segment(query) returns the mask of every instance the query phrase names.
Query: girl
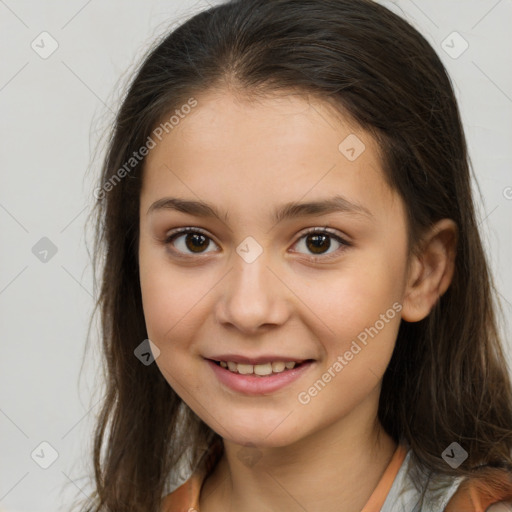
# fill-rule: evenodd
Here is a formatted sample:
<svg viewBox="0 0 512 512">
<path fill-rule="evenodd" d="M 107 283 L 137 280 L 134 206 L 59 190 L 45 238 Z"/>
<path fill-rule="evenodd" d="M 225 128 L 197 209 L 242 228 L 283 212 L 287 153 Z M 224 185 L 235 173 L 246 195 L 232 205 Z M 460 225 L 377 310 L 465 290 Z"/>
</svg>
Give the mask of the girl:
<svg viewBox="0 0 512 512">
<path fill-rule="evenodd" d="M 477 227 L 465 138 L 450 79 L 432 47 L 411 25 L 371 0 L 233 0 L 197 14 L 166 37 L 148 54 L 130 87 L 118 114 L 97 192 L 96 264 L 104 254 L 100 299 L 108 387 L 96 431 L 94 455 L 96 490 L 92 511 L 162 512 L 275 511 L 512 511 L 512 389 L 498 333 L 495 291 Z"/>
</svg>

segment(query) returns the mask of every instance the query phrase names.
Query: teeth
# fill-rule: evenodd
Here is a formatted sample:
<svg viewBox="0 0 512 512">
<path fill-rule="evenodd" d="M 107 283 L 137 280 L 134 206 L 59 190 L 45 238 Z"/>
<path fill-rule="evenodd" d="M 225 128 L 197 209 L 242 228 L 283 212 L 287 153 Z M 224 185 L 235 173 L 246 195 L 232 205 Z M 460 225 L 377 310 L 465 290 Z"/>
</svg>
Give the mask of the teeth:
<svg viewBox="0 0 512 512">
<path fill-rule="evenodd" d="M 286 364 L 283 362 L 273 362 L 272 365 L 272 371 L 278 373 L 282 372 L 285 368 Z"/>
<path fill-rule="evenodd" d="M 271 374 L 273 370 L 272 365 L 271 363 L 264 363 L 266 364 L 262 364 L 256 365 L 254 367 L 254 373 L 261 376 L 267 375 Z"/>
<path fill-rule="evenodd" d="M 228 369 L 233 372 L 237 372 L 244 375 L 255 374 L 259 376 L 265 376 L 274 373 L 280 373 L 288 369 L 292 369 L 296 366 L 297 362 L 274 362 L 254 365 L 248 364 L 240 364 L 230 361 L 220 361 L 220 366 Z"/>
<path fill-rule="evenodd" d="M 253 365 L 245 364 L 237 364 L 237 369 L 240 374 L 252 374 L 253 372 Z"/>
</svg>

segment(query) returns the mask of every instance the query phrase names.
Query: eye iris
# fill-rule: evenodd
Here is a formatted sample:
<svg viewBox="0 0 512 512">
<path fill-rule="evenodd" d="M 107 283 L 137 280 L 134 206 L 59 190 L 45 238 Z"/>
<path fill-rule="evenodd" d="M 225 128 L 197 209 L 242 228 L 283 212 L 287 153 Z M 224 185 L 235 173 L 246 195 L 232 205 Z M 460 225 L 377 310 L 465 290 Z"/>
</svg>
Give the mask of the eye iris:
<svg viewBox="0 0 512 512">
<path fill-rule="evenodd" d="M 331 236 L 324 233 L 313 233 L 306 236 L 306 244 L 309 250 L 315 254 L 321 254 L 331 247 Z M 198 232 L 184 233 L 185 239 L 185 244 L 189 250 L 196 253 L 200 253 L 209 246 L 208 237 Z"/>
<path fill-rule="evenodd" d="M 201 249 L 205 249 L 208 245 L 207 241 L 207 237 L 199 233 L 190 233 L 185 236 L 187 248 L 194 252 L 201 252 Z M 200 241 L 201 246 L 195 244 Z"/>
<path fill-rule="evenodd" d="M 328 250 L 331 244 L 330 237 L 323 234 L 309 234 L 306 239 L 306 244 L 311 251 L 316 254 L 321 254 L 324 250 Z M 309 241 L 313 242 L 312 246 L 309 245 Z M 324 243 L 327 241 L 327 244 Z"/>
</svg>

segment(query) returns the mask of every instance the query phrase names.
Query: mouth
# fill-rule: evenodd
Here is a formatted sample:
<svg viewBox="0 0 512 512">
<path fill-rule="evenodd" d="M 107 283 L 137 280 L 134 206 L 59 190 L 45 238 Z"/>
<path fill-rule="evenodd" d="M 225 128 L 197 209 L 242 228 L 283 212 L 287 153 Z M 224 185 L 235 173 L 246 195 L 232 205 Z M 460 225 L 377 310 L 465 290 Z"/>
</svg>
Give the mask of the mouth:
<svg viewBox="0 0 512 512">
<path fill-rule="evenodd" d="M 258 377 L 265 377 L 273 375 L 282 374 L 301 367 L 309 363 L 313 362 L 313 359 L 309 359 L 298 361 L 271 361 L 259 364 L 253 364 L 239 363 L 232 361 L 210 359 L 208 360 L 222 368 L 232 373 L 243 375 L 250 375 Z"/>
<path fill-rule="evenodd" d="M 281 390 L 302 378 L 313 370 L 316 364 L 315 359 L 309 359 L 298 361 L 268 361 L 257 364 L 240 363 L 215 359 L 204 358 L 218 381 L 224 386 L 238 393 L 255 396 L 268 395 Z M 242 358 L 237 356 L 238 360 Z"/>
</svg>

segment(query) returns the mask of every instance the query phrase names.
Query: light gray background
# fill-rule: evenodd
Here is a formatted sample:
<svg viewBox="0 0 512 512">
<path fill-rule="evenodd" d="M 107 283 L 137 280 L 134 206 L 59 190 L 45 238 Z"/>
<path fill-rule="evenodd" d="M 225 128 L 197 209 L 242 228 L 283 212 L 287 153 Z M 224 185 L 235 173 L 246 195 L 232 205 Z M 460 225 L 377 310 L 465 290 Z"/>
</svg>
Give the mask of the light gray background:
<svg viewBox="0 0 512 512">
<path fill-rule="evenodd" d="M 56 0 L 51 2 L 0 0 L 0 107 L 1 111 L 0 264 L 1 379 L 0 396 L 0 511 L 33 512 L 68 510 L 72 498 L 91 492 L 86 477 L 91 447 L 90 433 L 98 406 L 91 393 L 98 374 L 99 354 L 90 350 L 80 383 L 78 379 L 84 352 L 86 331 L 93 304 L 92 272 L 85 242 L 92 240 L 85 227 L 102 153 L 97 146 L 118 105 L 120 92 L 138 61 L 157 35 L 207 6 L 206 1 L 194 2 L 161 0 L 143 1 Z M 383 3 L 412 23 L 427 37 L 445 63 L 456 88 L 474 167 L 484 197 L 480 207 L 481 226 L 506 316 L 512 313 L 512 226 L 512 83 L 511 48 L 512 0 L 397 0 Z M 43 263 L 31 250 L 42 237 L 48 237 L 57 248 L 56 254 Z M 35 448 L 41 462 L 50 456 L 48 448 L 38 446 L 45 440 L 58 452 L 58 457 L 48 469 L 43 469 L 30 457 Z M 41 52 L 50 49 L 50 40 L 38 35 L 45 30 L 58 42 L 58 49 L 45 60 L 30 47 L 34 39 Z M 502 328 L 510 344 L 510 323 Z M 464 53 L 453 59 L 464 47 L 464 40 L 470 45 Z M 93 328 L 92 342 L 98 337 Z"/>
</svg>

